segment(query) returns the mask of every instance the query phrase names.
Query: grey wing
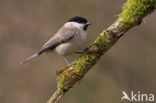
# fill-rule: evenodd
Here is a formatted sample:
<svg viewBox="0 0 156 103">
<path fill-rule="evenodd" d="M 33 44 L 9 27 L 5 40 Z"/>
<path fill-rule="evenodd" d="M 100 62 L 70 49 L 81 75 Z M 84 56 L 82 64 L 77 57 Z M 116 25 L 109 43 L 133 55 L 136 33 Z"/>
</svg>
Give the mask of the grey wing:
<svg viewBox="0 0 156 103">
<path fill-rule="evenodd" d="M 53 49 L 60 44 L 64 43 L 71 40 L 75 35 L 76 34 L 80 31 L 79 30 L 75 28 L 68 29 L 64 27 L 62 28 L 60 28 L 58 32 L 47 42 L 46 42 L 42 48 L 39 53 L 39 55 L 43 53 L 43 52 L 48 50 L 51 49 L 52 50 Z"/>
</svg>

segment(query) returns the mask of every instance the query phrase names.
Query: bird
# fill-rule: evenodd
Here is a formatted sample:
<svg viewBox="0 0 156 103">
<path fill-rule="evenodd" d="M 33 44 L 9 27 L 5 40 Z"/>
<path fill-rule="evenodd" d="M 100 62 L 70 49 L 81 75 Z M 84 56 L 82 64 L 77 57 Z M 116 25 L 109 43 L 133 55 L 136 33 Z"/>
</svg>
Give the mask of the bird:
<svg viewBox="0 0 156 103">
<path fill-rule="evenodd" d="M 34 58 L 42 54 L 51 51 L 49 52 L 53 52 L 59 55 L 64 57 L 65 62 L 66 62 L 68 66 L 71 63 L 67 60 L 66 56 L 68 56 L 74 53 L 84 46 L 85 40 L 86 42 L 87 30 L 88 26 L 91 24 L 87 19 L 81 16 L 73 16 L 75 17 L 71 17 L 57 32 L 46 42 L 38 52 L 27 58 L 23 61 L 22 60 L 21 64 L 24 64 Z"/>
</svg>

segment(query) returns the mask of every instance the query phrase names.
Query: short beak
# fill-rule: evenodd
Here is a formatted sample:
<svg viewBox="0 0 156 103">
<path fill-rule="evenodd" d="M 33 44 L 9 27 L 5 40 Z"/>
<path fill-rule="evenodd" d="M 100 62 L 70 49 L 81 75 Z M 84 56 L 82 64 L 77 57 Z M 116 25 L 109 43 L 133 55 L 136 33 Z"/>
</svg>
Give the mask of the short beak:
<svg viewBox="0 0 156 103">
<path fill-rule="evenodd" d="M 89 22 L 87 22 L 87 25 L 91 25 L 91 23 Z"/>
</svg>

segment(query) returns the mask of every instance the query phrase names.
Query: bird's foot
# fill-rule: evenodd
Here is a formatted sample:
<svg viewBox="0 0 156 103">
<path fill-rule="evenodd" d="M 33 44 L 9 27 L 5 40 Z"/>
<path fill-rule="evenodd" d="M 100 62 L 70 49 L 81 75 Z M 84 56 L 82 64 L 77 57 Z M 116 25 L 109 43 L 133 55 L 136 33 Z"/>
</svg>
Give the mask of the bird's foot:
<svg viewBox="0 0 156 103">
<path fill-rule="evenodd" d="M 76 63 L 74 62 L 70 62 L 72 63 L 67 63 L 67 66 L 72 65 L 76 65 Z"/>
</svg>

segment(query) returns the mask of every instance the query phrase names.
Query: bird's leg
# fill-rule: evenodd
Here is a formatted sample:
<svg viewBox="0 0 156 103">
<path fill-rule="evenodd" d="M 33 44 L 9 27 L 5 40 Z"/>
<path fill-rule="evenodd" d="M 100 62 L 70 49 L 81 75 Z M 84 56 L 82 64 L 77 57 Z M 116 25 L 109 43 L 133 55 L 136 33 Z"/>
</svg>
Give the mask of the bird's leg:
<svg viewBox="0 0 156 103">
<path fill-rule="evenodd" d="M 65 56 L 63 56 L 65 61 L 67 65 L 75 65 L 75 63 L 73 61 L 71 64 Z"/>
<path fill-rule="evenodd" d="M 81 54 L 89 49 L 87 46 L 86 49 L 85 47 L 82 51 L 78 51 L 74 53 Z"/>
<path fill-rule="evenodd" d="M 70 64 L 66 57 L 64 56 L 63 56 L 66 63 L 68 66 Z"/>
</svg>

